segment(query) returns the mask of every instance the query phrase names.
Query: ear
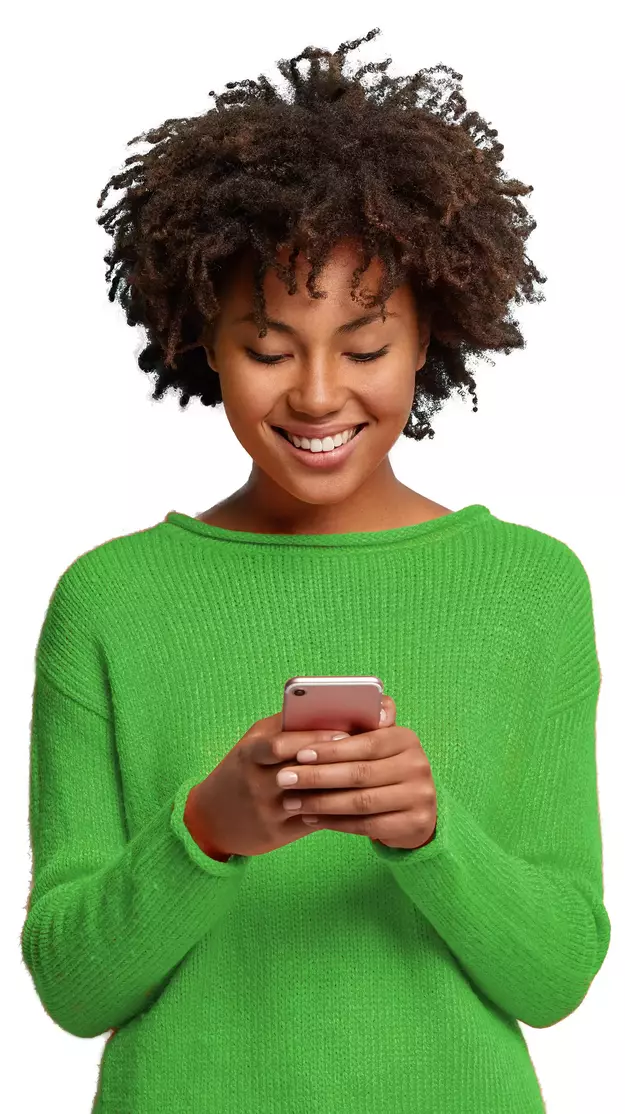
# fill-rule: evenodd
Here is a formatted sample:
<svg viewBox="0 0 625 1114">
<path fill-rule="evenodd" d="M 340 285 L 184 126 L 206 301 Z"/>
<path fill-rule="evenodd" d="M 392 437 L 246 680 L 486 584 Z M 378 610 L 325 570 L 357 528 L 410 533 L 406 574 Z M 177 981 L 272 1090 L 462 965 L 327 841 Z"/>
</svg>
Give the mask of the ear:
<svg viewBox="0 0 625 1114">
<path fill-rule="evenodd" d="M 431 337 L 432 309 L 423 307 L 419 315 L 419 330 L 420 342 L 426 351 L 430 341 Z"/>
<path fill-rule="evenodd" d="M 424 314 L 419 320 L 418 326 L 419 334 L 419 352 L 418 361 L 416 367 L 417 371 L 421 370 L 425 363 L 427 356 L 427 352 L 431 337 L 431 314 Z"/>
<path fill-rule="evenodd" d="M 199 341 L 199 344 L 204 347 L 210 367 L 215 371 L 217 371 L 215 366 L 216 356 L 214 344 L 214 339 L 215 335 L 214 324 L 210 325 L 207 325 Z"/>
</svg>

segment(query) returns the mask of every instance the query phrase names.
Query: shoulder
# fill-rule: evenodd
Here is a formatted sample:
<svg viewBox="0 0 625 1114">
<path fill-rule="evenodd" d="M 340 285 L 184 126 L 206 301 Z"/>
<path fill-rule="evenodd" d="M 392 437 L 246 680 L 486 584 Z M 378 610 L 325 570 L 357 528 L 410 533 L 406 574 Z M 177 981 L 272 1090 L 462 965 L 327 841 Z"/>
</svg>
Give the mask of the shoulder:
<svg viewBox="0 0 625 1114">
<path fill-rule="evenodd" d="M 533 585 L 537 597 L 546 594 L 551 598 L 562 601 L 574 598 L 580 594 L 590 596 L 589 574 L 580 556 L 566 541 L 552 534 L 529 525 L 503 519 L 491 515 L 489 522 L 492 532 L 495 553 L 503 560 L 508 575 L 516 574 L 522 577 L 529 586 Z"/>
<path fill-rule="evenodd" d="M 123 569 L 135 565 L 139 568 L 150 553 L 159 549 L 158 542 L 162 535 L 161 529 L 162 523 L 158 523 L 149 527 L 105 540 L 78 555 L 60 575 L 57 582 L 77 586 L 82 582 L 86 583 L 101 574 L 104 569 L 109 568 L 113 571 L 117 568 Z"/>
<path fill-rule="evenodd" d="M 523 597 L 531 598 L 537 638 L 541 629 L 551 628 L 553 632 L 550 657 L 552 674 L 549 690 L 548 714 L 562 713 L 581 700 L 589 700 L 594 713 L 602 678 L 596 638 L 593 595 L 588 571 L 578 553 L 562 539 L 531 527 L 515 523 L 499 521 L 498 530 L 509 546 L 531 556 L 520 561 L 526 572 L 522 588 Z"/>
<path fill-rule="evenodd" d="M 96 629 L 99 619 L 123 608 L 126 600 L 134 595 L 138 583 L 148 587 L 151 579 L 156 580 L 162 571 L 163 559 L 159 560 L 161 532 L 159 523 L 148 528 L 105 540 L 80 554 L 56 577 L 47 609 L 46 625 L 62 623 L 66 628 L 68 624 L 85 632 Z"/>
<path fill-rule="evenodd" d="M 78 555 L 56 579 L 44 615 L 35 652 L 36 667 L 54 681 L 64 692 L 104 715 L 109 714 L 106 674 L 106 650 L 110 633 L 130 637 L 133 629 L 132 608 L 152 592 L 151 583 L 155 585 L 162 573 L 163 561 L 158 561 L 158 525 L 147 529 L 107 540 Z"/>
</svg>

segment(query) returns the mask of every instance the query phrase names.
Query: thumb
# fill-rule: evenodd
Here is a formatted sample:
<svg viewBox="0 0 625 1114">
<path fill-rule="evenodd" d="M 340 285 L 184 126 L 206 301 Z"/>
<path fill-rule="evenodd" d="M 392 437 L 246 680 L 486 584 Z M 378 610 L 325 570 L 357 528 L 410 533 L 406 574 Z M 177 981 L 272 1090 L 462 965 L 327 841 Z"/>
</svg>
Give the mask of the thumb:
<svg viewBox="0 0 625 1114">
<path fill-rule="evenodd" d="M 396 708 L 394 700 L 386 694 L 381 696 L 380 727 L 387 727 L 395 725 L 396 715 Z"/>
</svg>

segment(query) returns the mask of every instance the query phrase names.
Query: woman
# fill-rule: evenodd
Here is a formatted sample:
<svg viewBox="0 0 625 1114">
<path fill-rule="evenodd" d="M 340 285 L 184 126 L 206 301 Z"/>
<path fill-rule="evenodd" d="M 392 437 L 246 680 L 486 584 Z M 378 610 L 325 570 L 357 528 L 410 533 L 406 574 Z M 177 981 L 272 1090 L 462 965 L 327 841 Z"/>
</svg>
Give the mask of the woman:
<svg viewBox="0 0 625 1114">
<path fill-rule="evenodd" d="M 510 298 L 540 301 L 533 285 L 544 281 L 524 252 L 533 223 L 519 199 L 532 188 L 501 176 L 498 134 L 467 108 L 452 70 L 389 79 L 384 62 L 345 76 L 343 60 L 359 39 L 332 54 L 311 48 L 280 67 L 294 94 L 283 99 L 265 78 L 217 98 L 217 107 L 198 119 L 171 120 L 146 136 L 155 146 L 110 182 L 124 197 L 101 221 L 115 237 L 108 275 L 131 323 L 148 330 L 139 366 L 157 375 L 155 399 L 171 387 L 210 406 L 223 401 L 233 431 L 254 462 L 246 485 L 196 518 L 173 510 L 156 526 L 109 541 L 80 556 L 56 582 L 37 648 L 31 755 L 33 882 L 22 938 L 24 958 L 46 1011 L 64 1030 L 86 1038 L 114 1030 L 105 1047 L 93 1111 L 202 1114 L 356 1114 L 532 1114 L 546 1109 L 519 1023 L 547 1028 L 577 1009 L 606 956 L 611 928 L 604 904 L 595 754 L 595 717 L 600 681 L 589 579 L 574 551 L 548 534 L 499 519 L 480 503 L 452 511 L 397 481 L 387 455 L 398 437 L 434 436 L 428 419 L 455 390 L 476 392 L 467 357 L 525 345 L 516 322 L 507 316 Z M 284 682 L 295 675 L 379 675 L 386 687 L 379 729 L 334 740 L 332 732 L 282 732 L 280 706 Z M 363 74 L 378 70 L 378 85 L 365 89 Z"/>
</svg>

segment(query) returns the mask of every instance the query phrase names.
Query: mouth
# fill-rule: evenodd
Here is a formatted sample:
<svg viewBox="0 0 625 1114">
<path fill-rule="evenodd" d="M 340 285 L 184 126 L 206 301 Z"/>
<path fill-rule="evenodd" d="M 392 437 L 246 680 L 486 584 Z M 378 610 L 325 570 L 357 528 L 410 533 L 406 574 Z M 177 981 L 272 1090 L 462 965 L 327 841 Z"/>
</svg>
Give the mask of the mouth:
<svg viewBox="0 0 625 1114">
<path fill-rule="evenodd" d="M 363 434 L 369 423 L 362 423 L 355 427 L 355 433 L 347 442 L 332 449 L 313 451 L 296 447 L 288 438 L 286 431 L 281 427 L 271 426 L 272 430 L 276 433 L 288 452 L 292 454 L 302 464 L 315 468 L 330 468 L 343 462 L 353 451 L 362 438 Z"/>
</svg>

